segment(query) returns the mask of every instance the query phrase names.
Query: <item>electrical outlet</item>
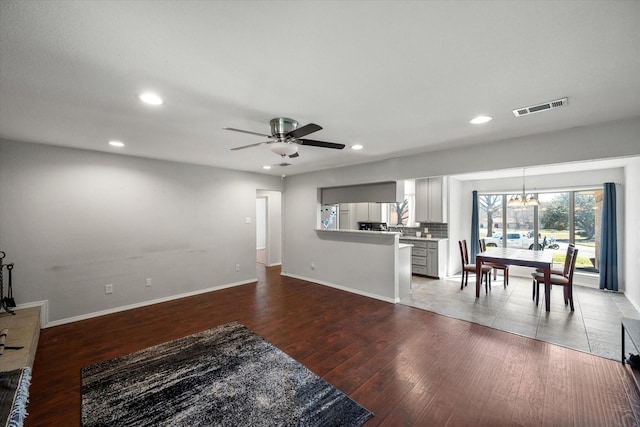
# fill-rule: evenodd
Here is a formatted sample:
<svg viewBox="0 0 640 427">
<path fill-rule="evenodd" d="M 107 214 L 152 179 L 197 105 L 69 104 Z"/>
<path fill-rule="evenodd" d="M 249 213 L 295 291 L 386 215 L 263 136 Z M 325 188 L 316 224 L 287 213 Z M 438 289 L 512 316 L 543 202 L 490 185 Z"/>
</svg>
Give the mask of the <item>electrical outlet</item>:
<svg viewBox="0 0 640 427">
<path fill-rule="evenodd" d="M 152 283 L 152 278 L 146 278 L 145 287 L 151 287 Z"/>
<path fill-rule="evenodd" d="M 105 294 L 112 294 L 113 292 L 113 284 L 106 284 L 105 287 Z"/>
<path fill-rule="evenodd" d="M 235 269 L 236 272 L 239 272 L 240 270 L 240 264 L 236 264 Z"/>
</svg>

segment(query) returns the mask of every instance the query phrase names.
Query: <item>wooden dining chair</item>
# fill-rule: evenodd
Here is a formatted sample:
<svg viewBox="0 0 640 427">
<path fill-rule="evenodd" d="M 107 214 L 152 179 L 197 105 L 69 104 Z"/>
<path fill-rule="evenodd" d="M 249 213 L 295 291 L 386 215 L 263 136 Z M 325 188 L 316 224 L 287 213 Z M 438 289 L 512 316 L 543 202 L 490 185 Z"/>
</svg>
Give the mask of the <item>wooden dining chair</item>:
<svg viewBox="0 0 640 427">
<path fill-rule="evenodd" d="M 469 263 L 469 259 L 466 239 L 459 242 L 460 253 L 461 255 L 462 271 L 461 290 L 468 285 L 468 277 L 470 272 L 475 274 L 476 270 L 476 263 Z M 484 276 L 485 280 L 485 290 L 488 294 L 488 289 L 490 285 L 488 277 L 492 268 L 483 264 L 481 271 L 481 283 Z"/>
<path fill-rule="evenodd" d="M 565 266 L 562 275 L 554 274 L 550 274 L 550 284 L 553 289 L 553 285 L 558 285 L 563 286 L 564 294 L 564 299 L 565 305 L 570 304 L 571 311 L 574 312 L 573 291 L 572 286 L 578 251 L 574 246 L 569 246 L 567 253 L 567 257 L 565 261 Z M 536 305 L 538 305 L 539 299 L 539 284 L 545 282 L 544 276 L 544 272 L 536 272 L 532 274 L 535 285 Z"/>
<path fill-rule="evenodd" d="M 507 288 L 509 277 L 509 265 L 489 262 L 484 263 L 484 265 L 490 266 L 493 271 L 493 279 L 495 282 L 497 274 L 497 270 L 503 270 L 503 285 L 506 290 L 506 286 Z M 485 239 L 479 239 L 479 247 L 481 252 L 486 251 L 486 243 Z"/>
<path fill-rule="evenodd" d="M 569 258 L 569 250 L 576 247 L 574 243 L 570 243 L 567 248 L 567 251 L 565 257 L 565 262 L 563 268 L 551 268 L 550 274 L 563 275 L 565 270 L 568 266 Z M 534 278 L 532 285 L 532 299 L 536 299 L 536 282 Z M 536 272 L 540 273 L 544 273 L 544 269 L 538 268 Z"/>
</svg>

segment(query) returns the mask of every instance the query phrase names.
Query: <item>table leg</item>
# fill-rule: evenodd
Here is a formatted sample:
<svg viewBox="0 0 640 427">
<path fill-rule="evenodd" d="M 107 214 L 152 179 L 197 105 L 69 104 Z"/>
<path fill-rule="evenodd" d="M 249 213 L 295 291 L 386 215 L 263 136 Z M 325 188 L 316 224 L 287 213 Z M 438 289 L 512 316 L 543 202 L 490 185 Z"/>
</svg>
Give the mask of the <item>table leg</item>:
<svg viewBox="0 0 640 427">
<path fill-rule="evenodd" d="M 624 366 L 625 363 L 625 332 L 624 323 L 621 322 L 621 338 L 622 352 L 621 361 Z"/>
<path fill-rule="evenodd" d="M 482 278 L 481 274 L 481 270 L 482 262 L 480 258 L 476 257 L 476 281 L 475 279 L 476 285 L 476 298 L 479 298 L 480 294 L 481 278 Z"/>
<path fill-rule="evenodd" d="M 550 278 L 550 270 L 551 268 L 549 264 L 547 267 L 546 265 L 544 269 L 545 289 L 545 308 L 548 313 L 550 310 L 550 293 L 551 289 Z"/>
</svg>

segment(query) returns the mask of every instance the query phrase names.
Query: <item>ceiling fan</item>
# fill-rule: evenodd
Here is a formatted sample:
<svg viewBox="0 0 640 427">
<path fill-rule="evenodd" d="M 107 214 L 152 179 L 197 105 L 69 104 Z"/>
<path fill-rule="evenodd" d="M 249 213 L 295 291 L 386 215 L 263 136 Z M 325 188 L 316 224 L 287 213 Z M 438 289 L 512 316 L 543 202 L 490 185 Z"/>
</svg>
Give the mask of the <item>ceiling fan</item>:
<svg viewBox="0 0 640 427">
<path fill-rule="evenodd" d="M 307 135 L 322 129 L 321 126 L 311 123 L 298 128 L 298 121 L 288 118 L 275 118 L 270 121 L 271 131 L 271 135 L 227 127 L 223 128 L 226 130 L 250 134 L 269 138 L 269 141 L 261 142 L 233 148 L 230 150 L 239 150 L 266 144 L 270 146 L 271 151 L 283 157 L 295 158 L 299 156 L 298 151 L 299 145 L 313 146 L 317 147 L 337 149 L 343 149 L 346 145 L 337 143 L 320 141 L 301 138 Z"/>
</svg>

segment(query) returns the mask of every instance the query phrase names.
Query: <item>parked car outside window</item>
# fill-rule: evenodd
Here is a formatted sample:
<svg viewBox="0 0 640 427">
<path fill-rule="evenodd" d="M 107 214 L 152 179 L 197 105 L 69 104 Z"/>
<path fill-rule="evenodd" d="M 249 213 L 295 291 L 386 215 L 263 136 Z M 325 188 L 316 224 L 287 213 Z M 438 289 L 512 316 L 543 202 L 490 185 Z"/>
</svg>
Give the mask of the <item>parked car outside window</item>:
<svg viewBox="0 0 640 427">
<path fill-rule="evenodd" d="M 534 240 L 532 237 L 528 237 L 519 232 L 508 232 L 507 235 L 507 247 L 512 248 L 524 249 L 528 249 L 533 250 L 533 245 Z M 485 242 L 487 247 L 503 247 L 503 240 L 501 231 L 496 233 L 494 233 L 492 237 L 486 237 Z"/>
</svg>

